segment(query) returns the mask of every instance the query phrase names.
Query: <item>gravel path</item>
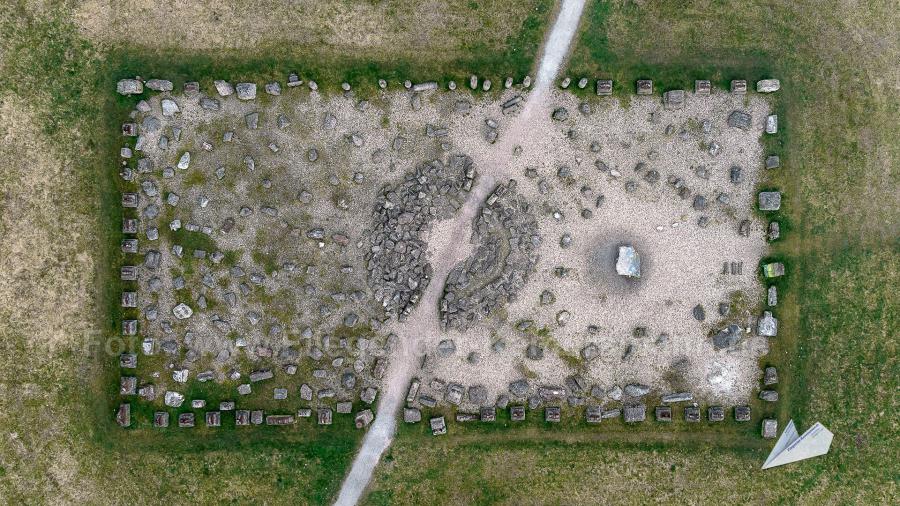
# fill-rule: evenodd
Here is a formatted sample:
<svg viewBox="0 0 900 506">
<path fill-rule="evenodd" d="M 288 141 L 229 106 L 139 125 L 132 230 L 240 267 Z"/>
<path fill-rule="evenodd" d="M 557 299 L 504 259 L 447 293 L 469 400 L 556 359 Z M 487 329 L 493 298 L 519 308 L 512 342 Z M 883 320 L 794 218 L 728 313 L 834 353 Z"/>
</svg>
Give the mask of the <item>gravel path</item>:
<svg viewBox="0 0 900 506">
<path fill-rule="evenodd" d="M 466 258 L 470 248 L 471 223 L 481 203 L 497 183 L 499 173 L 509 171 L 504 164 L 499 166 L 498 174 L 487 174 L 480 170 L 477 183 L 461 212 L 448 221 L 434 224 L 433 230 L 441 232 L 429 244 L 429 252 L 434 273 L 432 280 L 415 310 L 404 324 L 395 326 L 394 331 L 400 338 L 386 376 L 376 418 L 364 438 L 361 448 L 341 489 L 335 505 L 352 505 L 357 503 L 371 479 L 374 469 L 383 453 L 390 445 L 396 430 L 398 413 L 405 397 L 407 387 L 416 368 L 415 361 L 421 354 L 416 348 L 422 341 L 419 337 L 439 332 L 438 319 L 435 309 L 447 275 L 454 265 Z M 585 0 L 563 0 L 561 8 L 544 48 L 533 91 L 529 94 L 527 106 L 515 121 L 505 142 L 497 143 L 496 152 L 502 158 L 510 157 L 511 147 L 518 137 L 518 130 L 526 127 L 532 114 L 547 107 L 541 103 L 557 74 L 576 31 Z"/>
</svg>

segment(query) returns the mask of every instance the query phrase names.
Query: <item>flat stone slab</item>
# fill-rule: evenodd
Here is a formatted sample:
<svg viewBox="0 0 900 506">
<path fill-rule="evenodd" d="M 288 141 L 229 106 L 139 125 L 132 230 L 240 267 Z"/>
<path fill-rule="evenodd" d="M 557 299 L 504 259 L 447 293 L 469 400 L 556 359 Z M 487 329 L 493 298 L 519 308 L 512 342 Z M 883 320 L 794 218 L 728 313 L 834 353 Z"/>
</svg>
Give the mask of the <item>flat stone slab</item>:
<svg viewBox="0 0 900 506">
<path fill-rule="evenodd" d="M 780 209 L 781 203 L 781 193 L 777 191 L 767 191 L 763 192 L 760 192 L 758 196 L 758 203 L 760 211 L 776 211 Z"/>
</svg>

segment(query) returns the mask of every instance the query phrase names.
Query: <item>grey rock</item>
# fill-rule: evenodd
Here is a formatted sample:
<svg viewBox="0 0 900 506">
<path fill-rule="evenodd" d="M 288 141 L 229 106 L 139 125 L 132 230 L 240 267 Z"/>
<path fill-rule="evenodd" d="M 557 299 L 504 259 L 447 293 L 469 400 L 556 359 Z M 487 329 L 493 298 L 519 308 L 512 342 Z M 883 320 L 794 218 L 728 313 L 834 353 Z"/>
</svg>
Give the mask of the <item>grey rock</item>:
<svg viewBox="0 0 900 506">
<path fill-rule="evenodd" d="M 765 367 L 763 382 L 765 386 L 769 386 L 778 383 L 778 377 L 776 368 L 772 366 Z"/>
<path fill-rule="evenodd" d="M 569 114 L 567 109 L 563 107 L 559 107 L 554 110 L 551 116 L 553 120 L 558 121 L 564 121 L 569 118 Z"/>
<path fill-rule="evenodd" d="M 773 241 L 779 239 L 780 235 L 780 226 L 778 222 L 769 222 L 767 237 L 768 241 Z"/>
<path fill-rule="evenodd" d="M 640 397 L 645 395 L 650 392 L 650 387 L 646 385 L 633 383 L 625 386 L 624 391 L 624 395 L 631 397 Z"/>
<path fill-rule="evenodd" d="M 531 360 L 535 360 L 535 361 L 543 359 L 544 351 L 543 347 L 537 344 L 530 344 L 526 349 L 526 357 Z"/>
<path fill-rule="evenodd" d="M 767 293 L 767 304 L 769 307 L 773 307 L 777 305 L 777 288 L 774 284 L 768 288 Z"/>
<path fill-rule="evenodd" d="M 777 334 L 778 321 L 777 320 L 770 311 L 764 311 L 763 316 L 759 319 L 757 327 L 757 334 L 761 336 L 771 337 L 775 337 Z"/>
<path fill-rule="evenodd" d="M 511 382 L 508 389 L 510 394 L 514 397 L 519 398 L 525 397 L 530 387 L 529 381 L 525 379 L 522 379 Z"/>
<path fill-rule="evenodd" d="M 486 387 L 482 385 L 474 385 L 469 387 L 467 391 L 468 401 L 473 404 L 477 406 L 483 406 L 487 404 L 487 400 L 488 392 Z"/>
<path fill-rule="evenodd" d="M 122 79 L 117 82 L 116 89 L 117 93 L 124 95 L 133 95 L 143 93 L 143 83 L 136 79 Z"/>
<path fill-rule="evenodd" d="M 693 400 L 693 395 L 689 392 L 679 392 L 662 396 L 661 401 L 665 403 L 685 402 Z"/>
<path fill-rule="evenodd" d="M 442 357 L 448 357 L 454 354 L 456 350 L 455 342 L 451 339 L 446 339 L 441 341 L 438 345 L 438 355 Z"/>
<path fill-rule="evenodd" d="M 730 113 L 727 119 L 728 126 L 742 129 L 743 130 L 750 130 L 752 123 L 752 117 L 748 112 L 735 110 Z"/>
<path fill-rule="evenodd" d="M 736 345 L 740 340 L 742 336 L 742 329 L 737 325 L 731 324 L 717 333 L 713 338 L 713 344 L 716 349 L 721 349 L 730 348 Z"/>
<path fill-rule="evenodd" d="M 615 385 L 609 389 L 606 394 L 610 399 L 617 401 L 622 399 L 623 393 L 623 389 L 617 385 Z"/>
<path fill-rule="evenodd" d="M 251 100 L 256 98 L 256 83 L 239 83 L 235 86 L 237 97 L 241 100 Z"/>
<path fill-rule="evenodd" d="M 231 95 L 235 92 L 234 86 L 228 82 L 223 80 L 215 80 L 214 85 L 218 94 L 223 97 Z"/>
<path fill-rule="evenodd" d="M 759 398 L 764 401 L 769 402 L 777 402 L 779 398 L 778 392 L 773 390 L 762 390 L 759 394 Z"/>
<path fill-rule="evenodd" d="M 638 404 L 640 405 L 625 406 L 623 410 L 624 412 L 624 421 L 627 423 L 632 423 L 643 422 L 646 417 L 646 406 L 642 404 Z"/>
<path fill-rule="evenodd" d="M 756 88 L 757 92 L 762 93 L 771 93 L 780 90 L 780 81 L 777 79 L 764 79 L 756 82 Z"/>
<path fill-rule="evenodd" d="M 635 249 L 635 248 L 629 245 L 625 245 L 618 248 L 618 254 L 616 264 L 616 272 L 621 276 L 637 278 L 641 277 L 640 264 L 640 256 Z"/>
<path fill-rule="evenodd" d="M 417 423 L 421 421 L 421 413 L 419 409 L 406 407 L 404 410 L 404 423 Z"/>
<path fill-rule="evenodd" d="M 698 321 L 704 321 L 706 317 L 705 311 L 702 305 L 698 304 L 693 308 L 692 313 L 693 317 Z"/>
<path fill-rule="evenodd" d="M 598 346 L 594 343 L 590 343 L 583 347 L 581 351 L 581 355 L 584 360 L 589 362 L 596 359 L 600 356 L 600 350 Z"/>
<path fill-rule="evenodd" d="M 760 211 L 772 211 L 779 210 L 781 203 L 781 193 L 777 191 L 765 191 L 759 193 L 758 200 Z"/>
</svg>

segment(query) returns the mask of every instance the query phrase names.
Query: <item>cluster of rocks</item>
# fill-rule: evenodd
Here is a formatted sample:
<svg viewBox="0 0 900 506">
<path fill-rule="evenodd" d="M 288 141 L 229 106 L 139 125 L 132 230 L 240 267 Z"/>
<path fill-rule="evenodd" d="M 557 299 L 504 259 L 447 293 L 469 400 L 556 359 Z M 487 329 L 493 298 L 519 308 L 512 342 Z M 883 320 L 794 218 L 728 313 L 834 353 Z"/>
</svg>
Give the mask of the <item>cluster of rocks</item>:
<svg viewBox="0 0 900 506">
<path fill-rule="evenodd" d="M 372 227 L 369 233 L 369 250 L 365 255 L 368 282 L 376 300 L 380 302 L 387 314 L 404 320 L 416 305 L 430 281 L 432 269 L 426 258 L 427 243 L 423 240 L 434 221 L 447 219 L 459 210 L 467 198 L 476 176 L 472 160 L 466 155 L 452 155 L 447 162 L 436 160 L 420 164 L 414 171 L 408 173 L 402 182 L 395 186 L 384 188 L 376 199 Z"/>
<path fill-rule="evenodd" d="M 622 408 L 607 409 L 599 405 L 587 405 L 584 410 L 585 423 L 598 424 L 605 420 L 621 420 L 629 424 L 645 422 L 647 418 L 647 405 L 642 403 L 625 404 Z M 520 404 L 513 404 L 502 408 L 493 406 L 483 407 L 477 411 L 455 413 L 455 421 L 459 423 L 476 422 L 491 423 L 496 422 L 498 410 L 508 411 L 509 420 L 513 422 L 521 422 L 526 420 L 528 411 L 536 411 L 540 408 L 533 408 Z M 547 423 L 558 423 L 562 421 L 563 409 L 561 405 L 548 405 L 543 408 L 543 421 Z M 711 423 L 722 422 L 726 419 L 726 407 L 715 404 L 706 408 L 706 420 Z M 701 407 L 695 404 L 682 408 L 684 421 L 690 423 L 700 422 L 703 418 Z M 674 406 L 660 405 L 654 409 L 656 422 L 668 423 L 673 421 Z M 447 434 L 447 424 L 444 415 L 428 419 L 433 436 Z M 733 407 L 733 417 L 736 422 L 749 422 L 751 418 L 751 407 L 746 405 Z M 422 419 L 421 409 L 408 407 L 404 411 L 404 422 L 410 424 L 419 423 Z M 766 436 L 765 427 L 772 422 L 763 420 L 764 437 L 772 437 Z"/>
<path fill-rule="evenodd" d="M 357 397 L 365 405 L 372 406 L 378 394 L 375 379 L 382 379 L 387 366 L 386 358 L 376 359 L 369 376 L 367 368 L 361 370 L 359 360 L 354 370 L 346 370 L 340 375 L 339 386 L 331 386 L 321 381 L 331 374 L 325 369 L 314 369 L 312 385 L 318 383 L 321 387 L 315 388 L 307 383 L 302 383 L 293 394 L 291 389 L 282 386 L 272 388 L 272 399 L 280 401 L 285 401 L 296 396 L 302 402 L 311 406 L 298 409 L 297 419 L 310 417 L 314 404 L 320 413 L 335 411 L 339 414 L 352 413 L 354 403 L 353 398 Z M 143 382 L 130 372 L 138 368 L 138 355 L 133 353 L 123 353 L 119 358 L 119 366 L 124 372 L 120 379 L 119 395 L 125 398 L 134 397 L 150 402 L 162 399 L 165 406 L 172 408 L 182 408 L 188 400 L 184 393 L 149 382 Z M 267 368 L 250 371 L 246 381 L 237 385 L 236 392 L 238 398 L 248 395 L 275 377 L 275 371 Z M 177 384 L 186 385 L 191 377 L 191 370 L 187 368 L 178 368 L 171 371 L 172 380 Z M 122 403 L 117 414 L 117 422 L 124 427 L 131 425 L 130 403 Z M 357 413 L 357 427 L 364 427 L 374 418 L 369 407 Z M 210 369 L 196 374 L 196 380 L 202 383 L 214 380 L 217 374 Z M 208 405 L 204 398 L 191 398 L 188 404 L 191 409 L 203 409 Z M 220 402 L 219 411 L 235 411 L 237 401 L 229 400 Z M 294 376 L 297 372 L 297 365 L 289 364 L 281 368 L 286 376 Z M 243 376 L 236 369 L 227 374 L 227 380 L 239 382 Z M 240 414 L 243 410 L 237 410 L 236 425 L 242 425 Z M 325 425 L 331 424 L 330 413 L 326 423 L 320 415 L 319 423 Z M 285 420 L 278 423 L 266 423 L 272 425 L 285 425 L 294 422 Z M 331 364 L 341 366 L 342 359 L 334 359 Z M 156 418 L 162 414 L 157 411 Z M 360 426 L 359 420 L 365 420 Z"/>
<path fill-rule="evenodd" d="M 173 91 L 174 86 L 171 81 L 159 79 L 150 79 L 145 81 L 139 77 L 118 80 L 116 87 L 117 93 L 127 96 L 144 94 L 144 87 L 154 91 Z M 224 80 L 215 80 L 214 85 L 221 97 L 236 94 L 240 100 L 252 100 L 256 98 L 257 88 L 255 83 L 242 83 L 232 84 Z M 305 81 L 296 73 L 290 73 L 287 77 L 286 86 L 290 89 L 298 88 L 304 85 L 311 91 L 318 91 L 320 86 L 317 81 L 310 79 Z M 414 83 L 407 79 L 400 83 L 404 89 L 414 92 L 421 92 L 439 89 L 440 85 L 437 81 L 429 81 Z M 491 91 L 493 84 L 491 80 L 486 78 L 480 78 L 476 75 L 471 75 L 468 80 L 468 84 L 471 90 Z M 282 85 L 277 80 L 264 84 L 264 91 L 268 94 L 274 96 L 282 95 Z M 199 82 L 193 81 L 184 83 L 184 92 L 191 93 L 199 92 Z M 526 74 L 518 85 L 526 89 L 531 87 L 532 77 Z M 503 89 L 511 89 L 516 83 L 512 76 L 507 76 L 503 82 Z M 386 90 L 391 83 L 382 77 L 376 81 L 379 89 Z M 344 81 L 339 86 L 344 93 L 351 93 L 352 87 L 349 82 Z M 454 79 L 446 82 L 447 89 L 452 91 L 458 89 L 458 84 Z"/>
<path fill-rule="evenodd" d="M 473 254 L 463 262 L 452 269 L 447 277 L 439 307 L 441 329 L 452 328 L 465 331 L 470 325 L 487 317 L 504 304 L 512 300 L 526 283 L 538 260 L 537 250 L 541 243 L 537 222 L 529 204 L 516 191 L 516 181 L 511 179 L 508 183 L 500 184 L 487 198 L 483 207 L 474 221 L 472 241 L 477 245 Z"/>
</svg>

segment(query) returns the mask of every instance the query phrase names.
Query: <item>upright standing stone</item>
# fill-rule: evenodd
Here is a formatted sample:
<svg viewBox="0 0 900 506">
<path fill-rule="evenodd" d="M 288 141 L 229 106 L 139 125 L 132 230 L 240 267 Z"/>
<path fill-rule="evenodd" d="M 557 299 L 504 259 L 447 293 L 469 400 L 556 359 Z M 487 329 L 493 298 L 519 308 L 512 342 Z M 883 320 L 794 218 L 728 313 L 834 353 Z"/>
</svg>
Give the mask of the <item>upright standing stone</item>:
<svg viewBox="0 0 900 506">
<path fill-rule="evenodd" d="M 597 80 L 596 85 L 596 95 L 601 96 L 607 96 L 612 95 L 613 81 L 608 79 L 606 80 Z"/>
<path fill-rule="evenodd" d="M 758 335 L 768 337 L 775 337 L 777 334 L 778 321 L 777 320 L 770 311 L 764 311 L 763 316 L 759 319 L 757 329 Z"/>
<path fill-rule="evenodd" d="M 638 80 L 636 84 L 637 92 L 638 95 L 651 95 L 653 92 L 653 85 L 652 80 Z"/>
<path fill-rule="evenodd" d="M 695 80 L 695 95 L 706 96 L 710 95 L 711 91 L 711 82 L 708 80 Z"/>
<path fill-rule="evenodd" d="M 747 90 L 747 80 L 732 80 L 730 87 L 732 93 L 741 95 L 746 94 Z"/>
<path fill-rule="evenodd" d="M 446 434 L 447 430 L 445 420 L 443 416 L 432 418 L 430 420 L 430 426 L 433 436 L 441 435 Z"/>
</svg>

